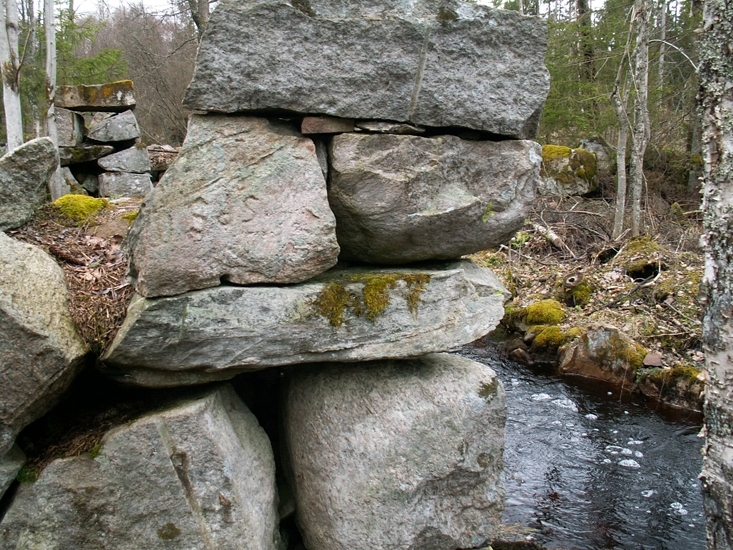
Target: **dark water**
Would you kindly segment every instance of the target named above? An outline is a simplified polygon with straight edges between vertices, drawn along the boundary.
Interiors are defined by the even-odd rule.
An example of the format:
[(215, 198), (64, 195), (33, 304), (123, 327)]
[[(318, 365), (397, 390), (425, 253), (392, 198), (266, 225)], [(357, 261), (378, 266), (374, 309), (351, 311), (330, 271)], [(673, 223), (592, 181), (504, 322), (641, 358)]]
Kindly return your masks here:
[(671, 415), (652, 410), (644, 402), (621, 400), (617, 391), (571, 384), (555, 376), (531, 371), (526, 367), (498, 360), (493, 349), (467, 346), (456, 350), (459, 354), (489, 365), (499, 374), (507, 393), (508, 417), (506, 428), (505, 467), (507, 496), (504, 523), (512, 526), (509, 531), (521, 534), (549, 548), (586, 549), (670, 549), (701, 550), (705, 548), (704, 520), (698, 475), (702, 464), (700, 452), (703, 440), (697, 437), (702, 419), (686, 414)]

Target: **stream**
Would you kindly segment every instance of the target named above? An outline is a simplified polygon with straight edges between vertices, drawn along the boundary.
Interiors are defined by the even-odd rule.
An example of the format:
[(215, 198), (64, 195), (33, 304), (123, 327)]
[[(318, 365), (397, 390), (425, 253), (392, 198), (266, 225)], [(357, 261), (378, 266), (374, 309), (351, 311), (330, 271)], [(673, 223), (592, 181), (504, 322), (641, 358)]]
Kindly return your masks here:
[(577, 383), (500, 359), (492, 346), (481, 348), (474, 344), (455, 349), (455, 353), (488, 365), (498, 373), (507, 393), (507, 417), (505, 447), (506, 504), (503, 529), (517, 540), (527, 537), (548, 548), (581, 549), (670, 549), (703, 550), (705, 546), (705, 527), (698, 475), (703, 464), (700, 452), (703, 440), (697, 437), (702, 423), (702, 416), (691, 413), (655, 410), (641, 400), (620, 398), (617, 389), (589, 385), (587, 381)]

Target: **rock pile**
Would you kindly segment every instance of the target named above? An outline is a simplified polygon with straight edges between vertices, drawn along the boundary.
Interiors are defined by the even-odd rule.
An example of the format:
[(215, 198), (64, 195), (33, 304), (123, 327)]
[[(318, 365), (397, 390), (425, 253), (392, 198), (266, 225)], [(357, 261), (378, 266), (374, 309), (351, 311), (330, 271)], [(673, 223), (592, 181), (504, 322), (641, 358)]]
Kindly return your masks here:
[(135, 105), (132, 82), (128, 80), (96, 85), (60, 86), (55, 100), (60, 159), (63, 181), (52, 188), (53, 199), (73, 191), (78, 193), (81, 189), (89, 193), (106, 197), (126, 196), (143, 197), (152, 190), (151, 167), (147, 149), (139, 143), (140, 130), (133, 112)]
[[(47, 468), (33, 487), (21, 490), (0, 528), (13, 548), (26, 540), (37, 546), (95, 548), (166, 547), (166, 541), (194, 548), (227, 547), (294, 548), (293, 532), (285, 527), (294, 515), (305, 546), (311, 550), (370, 548), (454, 549), (480, 547), (494, 536), (503, 508), (502, 456), (506, 398), (496, 375), (485, 365), (441, 352), (483, 336), (499, 323), (508, 293), (491, 272), (459, 257), (502, 242), (521, 225), (539, 180), (541, 149), (531, 141), (549, 84), (543, 60), (545, 28), (540, 20), (456, 0), (371, 0), (364, 2), (261, 0), (257, 2), (221, 1), (210, 19), (186, 102), (194, 110), (180, 155), (146, 199), (129, 234), (130, 273), (137, 292), (121, 330), (102, 358), (105, 373), (126, 383), (158, 388), (228, 380), (242, 373), (283, 366), (281, 395), (257, 396), (275, 403), (278, 419), (269, 423), (274, 453), (230, 387), (208, 389), (199, 402), (156, 413), (108, 435), (95, 457), (56, 462)], [(253, 507), (245, 504), (254, 492), (262, 498)], [(279, 503), (280, 534), (272, 515)], [(275, 462), (281, 480), (273, 491)], [(246, 487), (242, 476), (260, 483)]]

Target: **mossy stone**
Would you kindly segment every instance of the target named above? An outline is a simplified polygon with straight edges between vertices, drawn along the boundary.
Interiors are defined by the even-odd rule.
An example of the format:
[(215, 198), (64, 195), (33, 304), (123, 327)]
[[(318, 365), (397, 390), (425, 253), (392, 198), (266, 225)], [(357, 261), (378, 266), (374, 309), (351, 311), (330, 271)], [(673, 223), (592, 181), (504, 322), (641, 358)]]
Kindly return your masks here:
[(556, 300), (542, 300), (529, 305), (524, 308), (524, 320), (527, 324), (534, 325), (538, 325), (542, 324), (549, 325), (557, 325), (564, 321), (566, 316), (561, 304)]

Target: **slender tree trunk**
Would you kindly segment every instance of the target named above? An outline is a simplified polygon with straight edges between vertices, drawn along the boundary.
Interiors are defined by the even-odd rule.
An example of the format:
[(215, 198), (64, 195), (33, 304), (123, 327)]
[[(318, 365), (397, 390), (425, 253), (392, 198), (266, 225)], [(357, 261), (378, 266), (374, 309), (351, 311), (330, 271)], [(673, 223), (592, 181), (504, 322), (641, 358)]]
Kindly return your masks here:
[[(58, 132), (56, 123), (55, 112), (56, 72), (57, 67), (56, 54), (56, 36), (54, 0), (44, 0), (44, 23), (46, 46), (46, 95), (48, 107), (46, 114), (46, 126), (47, 134), (56, 146), (58, 146)], [(49, 191), (53, 201), (64, 195), (69, 194), (71, 190), (64, 180), (59, 165), (49, 181)]]
[(18, 76), (19, 75), (18, 36), (18, 10), (16, 0), (3, 0), (0, 12), (0, 71), (2, 75), (3, 89), (3, 101), (5, 113), (7, 142), (7, 151), (11, 151), (23, 143), (23, 130)]
[(700, 41), (700, 102), (703, 122), (704, 198), (703, 202), (706, 255), (704, 286), (707, 305), (703, 325), (703, 337), (708, 377), (706, 388), (705, 421), (706, 439), (703, 454), (702, 484), (708, 544), (710, 550), (728, 550), (733, 548), (733, 398), (730, 393), (733, 385), (733, 50), (733, 4), (728, 0), (707, 0), (703, 20), (703, 35)]
[(634, 53), (633, 83), (634, 87), (634, 121), (632, 139), (632, 151), (629, 175), (629, 186), (631, 197), (631, 236), (639, 236), (641, 226), (641, 201), (644, 184), (643, 161), (650, 134), (650, 126), (648, 110), (648, 89), (649, 55), (648, 51), (649, 37), (650, 4), (649, 0), (636, 0), (635, 5), (636, 25), (636, 43)]
[(667, 5), (667, 0), (661, 0), (660, 6), (659, 29), (660, 40), (658, 64), (658, 81), (657, 86), (660, 91), (664, 88), (665, 70), (666, 38), (666, 27)]

